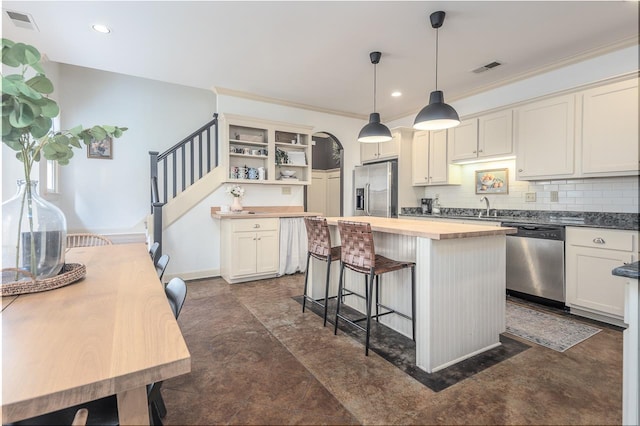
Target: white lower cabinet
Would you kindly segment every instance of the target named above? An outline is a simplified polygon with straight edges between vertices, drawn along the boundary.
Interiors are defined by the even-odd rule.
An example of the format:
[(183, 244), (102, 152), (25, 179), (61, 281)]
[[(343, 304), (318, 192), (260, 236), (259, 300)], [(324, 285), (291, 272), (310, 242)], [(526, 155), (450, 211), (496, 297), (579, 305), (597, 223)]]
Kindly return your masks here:
[(625, 279), (611, 275), (613, 269), (623, 264), (634, 262), (638, 257), (638, 232), (630, 231), (575, 227), (567, 227), (566, 238), (566, 305), (570, 307), (572, 313), (622, 326), (624, 317)]
[(221, 275), (228, 283), (234, 283), (275, 276), (278, 270), (279, 260), (279, 218), (260, 218), (258, 219), (223, 219), (221, 225)]

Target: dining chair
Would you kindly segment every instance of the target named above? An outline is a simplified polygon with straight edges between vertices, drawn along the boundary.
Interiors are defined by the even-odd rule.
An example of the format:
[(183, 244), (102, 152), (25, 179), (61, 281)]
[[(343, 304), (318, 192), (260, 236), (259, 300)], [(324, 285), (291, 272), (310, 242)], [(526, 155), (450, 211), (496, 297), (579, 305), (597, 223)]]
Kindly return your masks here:
[(154, 264), (154, 266), (157, 260), (156, 258), (158, 253), (158, 250), (160, 246), (159, 242), (154, 242), (151, 246), (149, 250), (149, 254)]
[(66, 242), (67, 248), (82, 247), (101, 246), (108, 245), (112, 245), (112, 241), (108, 238), (98, 234), (84, 233), (78, 233), (76, 234), (67, 234), (67, 238)]
[(77, 411), (71, 424), (71, 426), (85, 426), (87, 422), (88, 415), (88, 411), (86, 408), (82, 408)]
[(158, 260), (155, 264), (156, 271), (160, 280), (161, 282), (163, 277), (163, 276), (170, 259), (169, 255), (165, 254), (163, 254)]
[[(110, 426), (119, 426), (119, 422), (116, 395), (110, 396), (71, 407), (16, 422), (3, 425), (4, 426), (36, 426), (69, 425)], [(158, 426), (162, 426), (162, 422), (156, 407), (149, 401), (149, 413), (151, 425)], [(147, 390), (148, 396), (152, 394), (155, 384), (147, 386)]]
[[(341, 319), (345, 321), (366, 333), (365, 344), (365, 355), (368, 355), (370, 338), (371, 318), (375, 318), (378, 322), (380, 316), (394, 313), (412, 321), (412, 336), (415, 341), (415, 263), (406, 261), (396, 261), (375, 253), (374, 240), (370, 224), (365, 222), (343, 221), (339, 220), (338, 225), (341, 241), (341, 267), (339, 276), (338, 293), (334, 329), (334, 334), (337, 334), (338, 320)], [(402, 270), (407, 268), (411, 268), (411, 295), (412, 315), (408, 316), (380, 303), (380, 275), (390, 272)], [(357, 319), (352, 319), (340, 314), (343, 297), (353, 295), (365, 299), (366, 307), (366, 317)], [(344, 288), (344, 272), (345, 268), (365, 275), (365, 296)], [(375, 315), (372, 315), (373, 285), (375, 280), (376, 285), (375, 300)], [(357, 323), (366, 319), (366, 328)], [(379, 308), (383, 308), (385, 312), (379, 314)]]
[[(187, 287), (185, 281), (177, 277), (173, 277), (165, 287), (165, 293), (170, 306), (176, 319), (177, 320), (184, 304), (187, 293)], [(148, 395), (149, 403), (154, 405), (155, 412), (162, 418), (166, 417), (167, 410), (160, 390), (163, 382), (155, 382)]]
[[(316, 217), (305, 217), (304, 220), (307, 233), (308, 244), (308, 248), (302, 306), (302, 311), (304, 314), (307, 300), (318, 305), (324, 309), (323, 326), (326, 326), (328, 301), (330, 299), (328, 295), (329, 291), (331, 263), (340, 260), (341, 246), (332, 247), (330, 234), (326, 218)], [(317, 300), (307, 295), (310, 261), (312, 257), (316, 259), (327, 263), (326, 273), (325, 292), (323, 301)]]

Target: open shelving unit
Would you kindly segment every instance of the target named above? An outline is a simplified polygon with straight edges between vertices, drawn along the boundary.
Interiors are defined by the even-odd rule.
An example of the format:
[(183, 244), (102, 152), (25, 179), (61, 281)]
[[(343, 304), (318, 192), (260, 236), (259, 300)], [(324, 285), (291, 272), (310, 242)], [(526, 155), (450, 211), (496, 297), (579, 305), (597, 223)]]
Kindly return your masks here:
[[(223, 166), (228, 170), (227, 182), (236, 182), (266, 184), (306, 185), (311, 184), (311, 135), (312, 127), (259, 119), (229, 114), (220, 115)], [(258, 169), (263, 169), (265, 177), (263, 180), (255, 178)], [(282, 175), (282, 171), (294, 172), (294, 176), (290, 179)]]

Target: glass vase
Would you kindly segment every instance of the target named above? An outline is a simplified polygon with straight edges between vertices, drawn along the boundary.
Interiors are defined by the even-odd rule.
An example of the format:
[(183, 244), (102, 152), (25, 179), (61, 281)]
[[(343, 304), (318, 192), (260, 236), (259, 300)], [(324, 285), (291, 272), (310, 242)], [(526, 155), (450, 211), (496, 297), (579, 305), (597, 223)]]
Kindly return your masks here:
[[(2, 268), (15, 268), (28, 271), (38, 279), (45, 279), (57, 275), (63, 267), (66, 247), (66, 219), (62, 211), (56, 206), (40, 197), (37, 191), (37, 181), (18, 180), (18, 190), (16, 195), (2, 204)], [(3, 283), (30, 279), (23, 274), (3, 272)]]

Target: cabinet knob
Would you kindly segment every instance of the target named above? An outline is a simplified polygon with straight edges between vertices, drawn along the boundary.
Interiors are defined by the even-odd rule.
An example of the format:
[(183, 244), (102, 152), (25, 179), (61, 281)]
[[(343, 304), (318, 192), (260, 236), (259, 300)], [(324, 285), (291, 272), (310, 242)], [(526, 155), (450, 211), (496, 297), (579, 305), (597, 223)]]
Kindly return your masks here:
[(605, 240), (599, 237), (593, 239), (593, 242), (597, 244), (605, 244)]
[(472, 153), (476, 154), (478, 152), (475, 150), (474, 149)]
[(260, 228), (260, 224), (254, 224), (254, 226), (252, 227), (256, 228)]
[(477, 151), (480, 153), (481, 153), (484, 151), (482, 150)]
[(428, 181), (428, 177), (425, 176), (424, 179), (426, 181)]
[(518, 169), (518, 172), (523, 172), (523, 169)]

